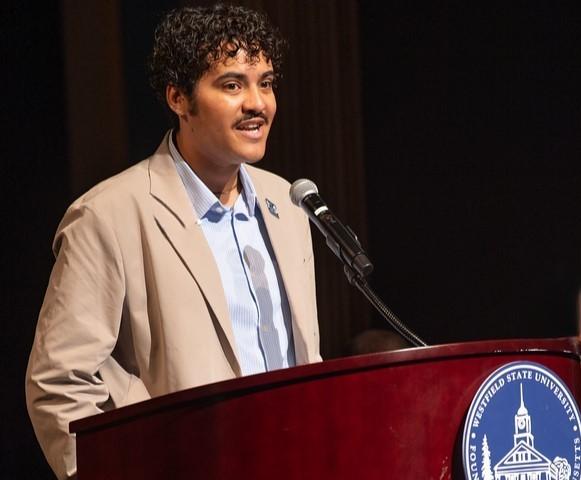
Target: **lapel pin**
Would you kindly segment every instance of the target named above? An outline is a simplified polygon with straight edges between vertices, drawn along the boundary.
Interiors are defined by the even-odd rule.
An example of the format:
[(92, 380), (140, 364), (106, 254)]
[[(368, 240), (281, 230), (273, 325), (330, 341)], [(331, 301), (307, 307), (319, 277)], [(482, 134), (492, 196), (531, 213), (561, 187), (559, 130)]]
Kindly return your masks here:
[(278, 210), (277, 207), (273, 202), (266, 198), (265, 201), (268, 209), (271, 214), (277, 218), (279, 218)]

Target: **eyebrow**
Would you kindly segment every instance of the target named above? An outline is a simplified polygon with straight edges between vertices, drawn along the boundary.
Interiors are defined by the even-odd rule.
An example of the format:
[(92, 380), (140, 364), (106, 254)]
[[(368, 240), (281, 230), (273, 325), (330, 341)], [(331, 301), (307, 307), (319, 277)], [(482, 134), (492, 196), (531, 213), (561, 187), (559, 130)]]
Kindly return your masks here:
[[(226, 72), (219, 76), (215, 81), (218, 82), (222, 81), (226, 79), (236, 79), (242, 81), (247, 80), (247, 75), (239, 72), (232, 71), (230, 72)], [(263, 79), (270, 76), (275, 76), (274, 70), (268, 70), (262, 74), (260, 78)]]

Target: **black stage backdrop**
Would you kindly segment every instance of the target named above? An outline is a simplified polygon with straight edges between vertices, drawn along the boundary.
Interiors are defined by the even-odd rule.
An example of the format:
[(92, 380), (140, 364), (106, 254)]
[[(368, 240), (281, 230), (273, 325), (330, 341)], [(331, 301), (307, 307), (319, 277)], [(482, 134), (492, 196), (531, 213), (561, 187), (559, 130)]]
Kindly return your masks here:
[(2, 320), (0, 343), (5, 358), (2, 369), (3, 384), (0, 396), (1, 408), (0, 479), (44, 479), (53, 478), (38, 446), (26, 412), (24, 396), (24, 375), (37, 317), (53, 260), (50, 247), (52, 236), (70, 198), (68, 190), (68, 166), (66, 154), (65, 89), (63, 82), (63, 60), (61, 44), (60, 13), (57, 2), (4, 2), (0, 9), (0, 47), (2, 63), (1, 84), (3, 88), (2, 100), (1, 175), (3, 188), (2, 217)]
[[(577, 302), (581, 269), (581, 170), (580, 33), (581, 17), (578, 2), (518, 2), (472, 5), (452, 1), (415, 6), (410, 2), (380, 2), (359, 1), (360, 65), (347, 63), (340, 68), (360, 70), (367, 208), (360, 215), (368, 220), (363, 234), (377, 269), (371, 281), (388, 304), (430, 343), (506, 337), (550, 337), (577, 334)], [(23, 377), (37, 316), (52, 263), (50, 243), (59, 220), (72, 196), (67, 146), (66, 90), (60, 4), (56, 2), (15, 2), (1, 7), (0, 28), (4, 91), (2, 114), (3, 180), (2, 321), (1, 347), (8, 361), (3, 371), (0, 478), (40, 479), (51, 478), (35, 440), (24, 406)], [(128, 10), (140, 11), (149, 29), (156, 13), (174, 4), (152, 1), (123, 3), (126, 27)], [(141, 147), (134, 140), (141, 129), (158, 136), (151, 124), (136, 125), (135, 115), (128, 114), (128, 150), (134, 162)], [(150, 48), (125, 30), (121, 32), (126, 55)], [(126, 104), (136, 105), (147, 92), (131, 90)], [(160, 114), (153, 102), (139, 118)], [(325, 282), (326, 272), (318, 272), (319, 282)], [(381, 321), (374, 317), (370, 325), (381, 326)], [(296, 108), (309, 109), (308, 101)], [(136, 74), (126, 70), (127, 79)], [(320, 248), (320, 255), (332, 255)]]
[(377, 263), (377, 287), (395, 310), (430, 342), (437, 343), (469, 339), (574, 335), (577, 331), (577, 299), (581, 269), (581, 193), (580, 10), (578, 2), (485, 2), (477, 6), (463, 2), (432, 2), (417, 9), (412, 2), (361, 2), (362, 62), (365, 147), (370, 251)]

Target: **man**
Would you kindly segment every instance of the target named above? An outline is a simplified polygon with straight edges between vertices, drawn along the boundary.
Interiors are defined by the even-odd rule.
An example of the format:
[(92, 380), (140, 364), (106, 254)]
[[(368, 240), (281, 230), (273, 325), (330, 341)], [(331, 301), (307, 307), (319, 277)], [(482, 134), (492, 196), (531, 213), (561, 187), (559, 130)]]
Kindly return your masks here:
[(36, 433), (48, 461), (59, 478), (70, 478), (76, 474), (74, 438), (68, 434), (69, 422), (110, 409), (182, 389), (254, 373), (320, 360), (318, 345), (313, 261), (308, 220), (288, 199), (288, 183), (277, 176), (250, 166), (264, 156), (267, 137), (277, 109), (273, 85), (280, 69), (282, 41), (263, 16), (241, 7), (218, 6), (210, 8), (185, 8), (169, 13), (157, 28), (151, 62), (151, 84), (175, 116), (176, 129), (167, 133), (155, 155), (98, 185), (72, 204), (59, 225), (53, 246), (56, 260), (40, 315), (27, 373), (27, 405)]

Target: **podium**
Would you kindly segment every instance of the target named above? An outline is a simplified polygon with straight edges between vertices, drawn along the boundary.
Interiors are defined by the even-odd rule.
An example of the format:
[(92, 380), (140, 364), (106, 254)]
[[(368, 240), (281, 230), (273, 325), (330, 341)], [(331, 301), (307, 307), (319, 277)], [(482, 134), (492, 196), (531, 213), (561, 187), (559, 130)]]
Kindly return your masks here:
[(346, 358), (236, 379), (173, 393), (71, 423), (71, 431), (76, 433), (79, 480), (104, 479), (278, 479), (456, 479), (464, 478), (461, 451), (463, 424), (473, 397), (485, 378), (499, 367), (513, 361), (530, 361), (542, 364), (560, 376), (578, 402), (581, 398), (581, 374), (579, 341), (575, 338), (490, 341), (443, 345)]

